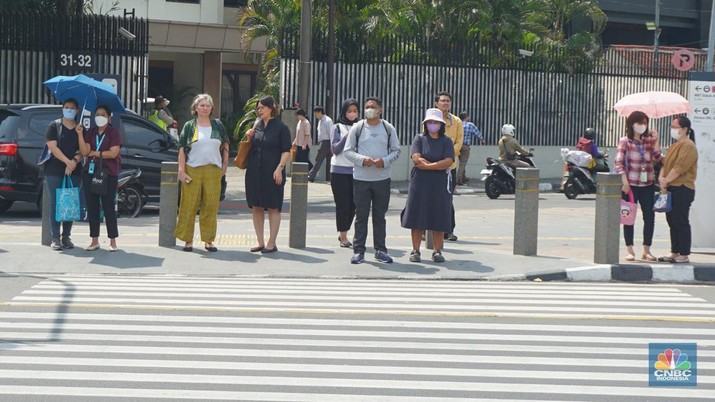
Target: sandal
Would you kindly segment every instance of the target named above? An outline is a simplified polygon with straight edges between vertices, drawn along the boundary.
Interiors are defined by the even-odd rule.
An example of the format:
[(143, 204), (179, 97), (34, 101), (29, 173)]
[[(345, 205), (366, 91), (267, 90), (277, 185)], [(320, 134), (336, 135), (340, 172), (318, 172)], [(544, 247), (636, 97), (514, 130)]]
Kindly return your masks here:
[(683, 256), (684, 255), (680, 255), (678, 256), (673, 258), (673, 262), (676, 263), (690, 263), (689, 258), (687, 255)]
[(627, 254), (626, 255), (625, 260), (628, 261), (635, 261), (635, 255), (630, 253), (629, 253)]
[(658, 260), (660, 262), (673, 263), (675, 262), (674, 257), (670, 256), (662, 256), (664, 257), (659, 257)]
[(650, 253), (644, 253), (642, 256), (642, 260), (653, 262), (657, 261), (657, 258)]

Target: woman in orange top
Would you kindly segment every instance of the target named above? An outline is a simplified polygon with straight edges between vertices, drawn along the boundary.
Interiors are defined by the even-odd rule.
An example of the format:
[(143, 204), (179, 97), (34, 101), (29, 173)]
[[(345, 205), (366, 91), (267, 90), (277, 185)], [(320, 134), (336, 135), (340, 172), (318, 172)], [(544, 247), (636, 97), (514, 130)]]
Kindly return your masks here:
[(666, 218), (670, 228), (671, 248), (671, 255), (664, 257), (660, 257), (658, 261), (667, 262), (688, 263), (691, 246), (691, 228), (689, 222), (689, 211), (695, 195), (695, 182), (697, 171), (698, 152), (694, 142), (694, 133), (692, 129), (690, 120), (686, 117), (676, 117), (671, 124), (671, 135), (675, 142), (669, 149), (664, 159), (663, 166), (659, 175), (659, 182), (661, 191), (668, 191), (672, 199), (672, 210), (666, 213)]

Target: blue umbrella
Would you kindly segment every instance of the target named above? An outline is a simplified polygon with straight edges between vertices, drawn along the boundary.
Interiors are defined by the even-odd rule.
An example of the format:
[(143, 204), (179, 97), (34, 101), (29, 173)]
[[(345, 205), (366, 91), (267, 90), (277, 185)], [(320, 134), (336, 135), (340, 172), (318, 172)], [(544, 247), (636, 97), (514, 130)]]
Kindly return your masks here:
[(126, 111), (125, 107), (112, 86), (93, 79), (85, 75), (80, 74), (75, 76), (56, 76), (44, 82), (44, 85), (51, 90), (53, 96), (62, 103), (69, 98), (73, 98), (77, 100), (80, 107), (84, 110), (94, 111), (98, 105), (106, 105), (114, 112), (120, 113)]

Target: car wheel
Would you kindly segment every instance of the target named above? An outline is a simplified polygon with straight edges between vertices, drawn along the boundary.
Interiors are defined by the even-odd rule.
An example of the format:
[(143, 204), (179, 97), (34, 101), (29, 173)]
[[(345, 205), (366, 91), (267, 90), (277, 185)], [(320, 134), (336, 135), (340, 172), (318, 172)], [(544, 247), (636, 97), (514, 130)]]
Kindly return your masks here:
[(14, 203), (14, 201), (6, 200), (0, 200), (0, 214), (7, 212), (10, 209)]
[(494, 176), (489, 176), (485, 182), (485, 189), (487, 196), (491, 199), (497, 199), (501, 194), (501, 190)]

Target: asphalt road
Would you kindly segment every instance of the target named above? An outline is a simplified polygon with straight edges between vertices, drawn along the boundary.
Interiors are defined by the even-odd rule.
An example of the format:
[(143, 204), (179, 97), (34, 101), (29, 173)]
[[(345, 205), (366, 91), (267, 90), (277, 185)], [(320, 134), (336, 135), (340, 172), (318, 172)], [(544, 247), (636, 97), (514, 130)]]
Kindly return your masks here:
[[(0, 400), (61, 401), (124, 399), (138, 400), (177, 399), (205, 400), (416, 401), (539, 400), (560, 401), (660, 401), (711, 400), (715, 390), (715, 297), (711, 287), (608, 284), (309, 280), (149, 276), (114, 277), (73, 275), (43, 278), (0, 277)], [(648, 344), (653, 343), (697, 343), (698, 385), (694, 387), (652, 387), (648, 385)]]

